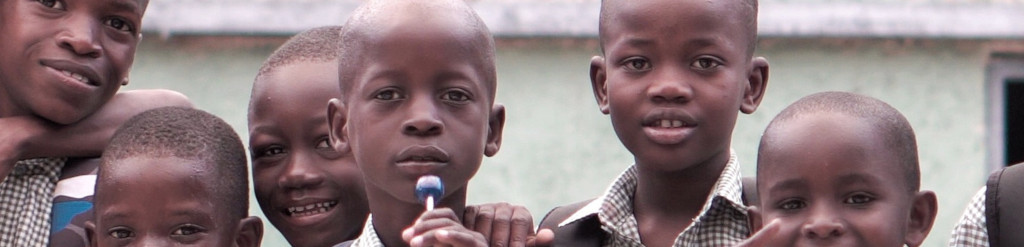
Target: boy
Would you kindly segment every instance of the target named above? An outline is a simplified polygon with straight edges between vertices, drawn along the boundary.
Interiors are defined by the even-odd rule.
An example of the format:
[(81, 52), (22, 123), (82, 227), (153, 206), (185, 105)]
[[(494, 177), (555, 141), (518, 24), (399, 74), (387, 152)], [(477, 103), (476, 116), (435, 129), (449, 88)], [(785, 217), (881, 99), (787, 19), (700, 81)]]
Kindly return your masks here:
[[(339, 94), (338, 65), (340, 25), (310, 29), (296, 35), (276, 50), (265, 62), (255, 80), (249, 108), (250, 147), (253, 158), (253, 178), (257, 200), (268, 220), (282, 233), (293, 247), (331, 246), (358, 237), (369, 213), (362, 176), (352, 156), (335, 150), (328, 144), (328, 136), (326, 102)], [(515, 245), (514, 239), (525, 239), (532, 231), (532, 216), (522, 207), (505, 204), (486, 204), (468, 207), (464, 214), (467, 228), (487, 232), (486, 237), (505, 246)], [(517, 227), (513, 222), (526, 223)]]
[(187, 244), (202, 246), (259, 246), (262, 235), (262, 224), (259, 218), (248, 216), (248, 187), (245, 152), (239, 138), (227, 123), (213, 115), (199, 110), (176, 107), (167, 107), (144, 112), (127, 121), (115, 134), (103, 155), (95, 190), (95, 219), (86, 223), (86, 230), (93, 247), (112, 246), (166, 246)]
[(753, 113), (759, 105), (767, 83), (768, 63), (764, 58), (752, 57), (756, 41), (756, 2), (752, 0), (707, 1), (687, 0), (663, 0), (641, 1), (606, 0), (602, 2), (599, 26), (600, 43), (604, 54), (591, 59), (590, 73), (593, 89), (601, 112), (610, 115), (615, 132), (624, 145), (634, 156), (635, 163), (619, 176), (607, 191), (595, 200), (556, 208), (542, 221), (541, 228), (555, 229), (555, 245), (626, 246), (731, 246), (749, 235), (746, 208), (742, 199), (739, 167), (729, 144), (738, 113)]
[[(414, 0), (410, 1), (371, 1), (359, 8), (347, 22), (341, 36), (343, 52), (339, 59), (340, 99), (333, 99), (328, 107), (332, 145), (341, 152), (351, 152), (363, 175), (371, 214), (361, 236), (349, 244), (357, 246), (432, 246), (436, 244), (460, 246), (483, 246), (487, 244), (484, 235), (466, 229), (461, 222), (473, 220), (463, 216), (468, 182), (478, 169), (483, 155), (492, 156), (499, 150), (504, 120), (504, 107), (494, 103), (496, 81), (493, 41), (485, 25), (465, 2), (457, 0)], [(438, 208), (424, 213), (424, 207), (413, 193), (417, 178), (424, 175), (436, 175), (444, 182), (445, 191), (436, 203)]]
[(850, 93), (836, 92), (824, 92), (804, 97), (782, 111), (769, 125), (763, 134), (759, 149), (757, 170), (760, 220), (764, 222), (776, 221), (772, 235), (762, 237), (764, 246), (841, 245), (863, 246), (919, 246), (930, 231), (937, 212), (937, 199), (932, 191), (920, 191), (920, 175), (915, 137), (910, 124), (898, 111), (880, 100)]
[[(0, 178), (4, 179), (0, 187), (0, 246), (46, 246), (51, 229), (51, 204), (53, 200), (54, 188), (62, 169), (76, 167), (72, 164), (65, 165), (65, 157), (74, 156), (87, 157), (99, 155), (116, 126), (133, 114), (139, 112), (138, 103), (156, 99), (133, 100), (115, 105), (107, 105), (120, 86), (127, 83), (127, 77), (139, 38), (139, 28), (148, 0), (32, 1), (1, 0), (0, 6), (0, 52), (0, 135), (4, 141), (0, 146)], [(188, 105), (187, 100), (175, 93), (156, 91), (156, 95), (174, 100), (156, 104)], [(112, 114), (92, 117), (98, 109)], [(54, 219), (71, 217), (54, 215)]]

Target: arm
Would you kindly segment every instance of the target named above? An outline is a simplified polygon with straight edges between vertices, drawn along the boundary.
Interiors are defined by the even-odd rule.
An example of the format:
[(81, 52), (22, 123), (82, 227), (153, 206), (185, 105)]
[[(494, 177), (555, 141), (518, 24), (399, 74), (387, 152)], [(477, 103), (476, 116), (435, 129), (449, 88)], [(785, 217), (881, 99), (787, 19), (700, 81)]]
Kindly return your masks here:
[(66, 126), (60, 126), (36, 120), (34, 134), (23, 145), (23, 151), (19, 159), (47, 157), (95, 157), (101, 155), (110, 138), (121, 124), (137, 114), (151, 109), (168, 106), (192, 107), (191, 103), (186, 96), (174, 91), (166, 90), (132, 90), (118, 93), (106, 104), (97, 111), (79, 122)]
[(525, 207), (506, 203), (494, 203), (487, 204), (467, 206), (463, 218), (463, 225), (467, 228), (483, 234), (492, 246), (509, 246), (513, 247), (532, 246), (550, 246), (553, 241), (553, 233), (548, 229), (541, 230), (535, 234), (532, 215)]

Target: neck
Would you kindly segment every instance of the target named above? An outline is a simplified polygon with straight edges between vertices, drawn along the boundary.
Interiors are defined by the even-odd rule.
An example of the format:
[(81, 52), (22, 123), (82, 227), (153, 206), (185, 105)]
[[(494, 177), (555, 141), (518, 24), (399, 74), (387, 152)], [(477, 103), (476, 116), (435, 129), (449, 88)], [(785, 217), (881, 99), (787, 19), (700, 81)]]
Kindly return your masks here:
[[(372, 218), (374, 229), (384, 246), (393, 247), (399, 246), (403, 247), (409, 245), (401, 238), (401, 232), (406, 228), (410, 227), (420, 216), (425, 210), (424, 205), (417, 203), (413, 203), (395, 198), (385, 191), (379, 189), (372, 186), (367, 186), (367, 196), (371, 213), (374, 217)], [(448, 208), (461, 218), (465, 209), (466, 191), (465, 187), (448, 195), (440, 201), (438, 201), (435, 210), (442, 208)]]
[(700, 164), (696, 164), (684, 170), (668, 171), (653, 169), (638, 163), (637, 168), (638, 183), (635, 195), (634, 209), (638, 215), (655, 215), (661, 218), (680, 218), (691, 219), (697, 215), (728, 162), (730, 153), (727, 148), (726, 151), (712, 157)]

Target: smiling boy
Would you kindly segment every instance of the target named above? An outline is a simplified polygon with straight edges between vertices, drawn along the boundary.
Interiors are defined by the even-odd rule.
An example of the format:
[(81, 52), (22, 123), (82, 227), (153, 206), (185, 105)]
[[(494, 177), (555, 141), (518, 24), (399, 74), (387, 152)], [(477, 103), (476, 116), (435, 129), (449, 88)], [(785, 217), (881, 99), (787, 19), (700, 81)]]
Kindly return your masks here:
[[(90, 0), (76, 1), (42, 0), (35, 1), (1, 0), (0, 6), (0, 53), (0, 122), (4, 128), (0, 132), (5, 141), (0, 147), (0, 177), (4, 178), (0, 188), (0, 245), (21, 246), (46, 246), (51, 229), (51, 205), (54, 199), (54, 187), (63, 168), (78, 168), (76, 163), (65, 166), (66, 157), (98, 157), (116, 127), (130, 116), (156, 105), (189, 105), (182, 95), (167, 91), (145, 92), (140, 95), (128, 95), (114, 104), (107, 104), (121, 86), (128, 83), (127, 76), (134, 58), (135, 49), (140, 39), (139, 28), (148, 0)], [(54, 215), (54, 218), (70, 218), (70, 215)], [(60, 246), (70, 246), (65, 243), (56, 243)]]
[[(339, 67), (341, 99), (332, 101), (328, 108), (333, 146), (340, 151), (351, 151), (364, 177), (371, 215), (361, 235), (351, 246), (430, 246), (437, 244), (464, 246), (484, 246), (487, 242), (481, 234), (465, 229), (462, 225), (468, 182), (478, 169), (483, 157), (495, 155), (499, 149), (504, 120), (504, 107), (494, 103), (496, 84), (493, 41), (485, 25), (466, 3), (458, 0), (442, 1), (372, 1), (359, 8), (348, 21), (342, 34), (343, 50)], [(444, 181), (445, 193), (437, 203), (438, 209), (426, 212), (413, 193), (417, 178), (424, 175), (437, 175)]]
[(642, 1), (604, 0), (601, 6), (599, 33), (603, 55), (594, 57), (589, 65), (592, 85), (601, 112), (609, 115), (618, 138), (633, 155), (635, 164), (622, 173), (603, 195), (592, 201), (556, 208), (541, 222), (541, 228), (555, 228), (556, 245), (625, 246), (729, 246), (747, 237), (750, 232), (743, 200), (738, 163), (731, 149), (731, 136), (739, 112), (748, 114), (754, 112), (762, 99), (767, 82), (769, 63), (763, 58), (753, 56), (756, 39), (757, 2), (752, 0), (706, 1), (686, 0), (662, 0)]
[(937, 199), (933, 192), (920, 190), (920, 173), (914, 132), (904, 116), (889, 105), (874, 98), (843, 92), (825, 92), (804, 97), (785, 109), (769, 124), (762, 137), (758, 155), (758, 194), (761, 201), (759, 208), (761, 222), (776, 222), (772, 234), (760, 237), (766, 246), (920, 246), (931, 229), (937, 211)]

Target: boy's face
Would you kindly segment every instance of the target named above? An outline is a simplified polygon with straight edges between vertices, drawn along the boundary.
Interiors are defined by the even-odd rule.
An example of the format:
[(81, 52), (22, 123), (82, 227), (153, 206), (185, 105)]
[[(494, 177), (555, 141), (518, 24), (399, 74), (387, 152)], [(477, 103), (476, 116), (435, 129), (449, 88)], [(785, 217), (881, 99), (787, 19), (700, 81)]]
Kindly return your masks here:
[(3, 0), (0, 12), (0, 67), (0, 93), (5, 100), (0, 108), (0, 114), (15, 115), (35, 115), (62, 124), (73, 123), (92, 113), (111, 98), (125, 80), (133, 60), (136, 47), (140, 39), (139, 28), (148, 1), (132, 0)]
[(595, 57), (591, 64), (591, 77), (598, 102), (603, 113), (610, 115), (616, 133), (627, 149), (633, 153), (638, 165), (665, 170), (679, 170), (706, 163), (725, 164), (729, 156), (729, 145), (738, 110), (747, 113), (755, 111), (762, 95), (767, 77), (767, 62), (760, 58), (752, 60), (747, 53), (748, 43), (747, 28), (740, 13), (747, 13), (742, 5), (728, 1), (699, 1), (655, 0), (651, 1), (620, 3), (610, 7), (612, 17), (605, 28), (603, 38), (605, 57)]
[(782, 222), (781, 235), (773, 239), (781, 246), (901, 246), (912, 241), (905, 237), (912, 226), (914, 194), (907, 186), (905, 172), (901, 169), (900, 158), (887, 147), (871, 124), (860, 119), (838, 114), (810, 114), (789, 120), (767, 135), (771, 135), (770, 142), (760, 154), (758, 175), (759, 191), (764, 223), (776, 219)]
[(224, 205), (216, 205), (220, 200), (214, 199), (210, 193), (211, 188), (210, 183), (211, 176), (203, 171), (197, 171), (194, 164), (198, 161), (178, 158), (133, 157), (115, 161), (118, 169), (107, 169), (97, 183), (95, 210), (95, 224), (91, 228), (94, 246), (169, 246), (173, 245), (192, 246), (232, 246), (235, 232), (239, 222), (230, 220)]
[(505, 110), (500, 106), (491, 106), (492, 99), (487, 85), (489, 76), (478, 62), (483, 55), (475, 53), (483, 48), (470, 48), (468, 39), (479, 38), (459, 31), (467, 29), (463, 23), (433, 19), (414, 24), (408, 20), (401, 24), (386, 26), (373, 35), (369, 35), (362, 52), (366, 58), (350, 92), (346, 95), (347, 119), (339, 135), (348, 142), (365, 177), (369, 191), (382, 191), (397, 199), (411, 203), (418, 203), (413, 191), (418, 177), (429, 174), (441, 176), (446, 188), (446, 195), (462, 190), (478, 169), (484, 154), (491, 156), (498, 151)]
[(351, 154), (337, 152), (329, 144), (326, 106), (329, 99), (339, 93), (336, 62), (297, 62), (276, 69), (256, 82), (249, 122), (250, 141), (249, 145), (253, 156), (253, 173), (256, 198), (266, 216), (294, 246), (329, 246), (357, 237), (369, 212), (361, 174)]

